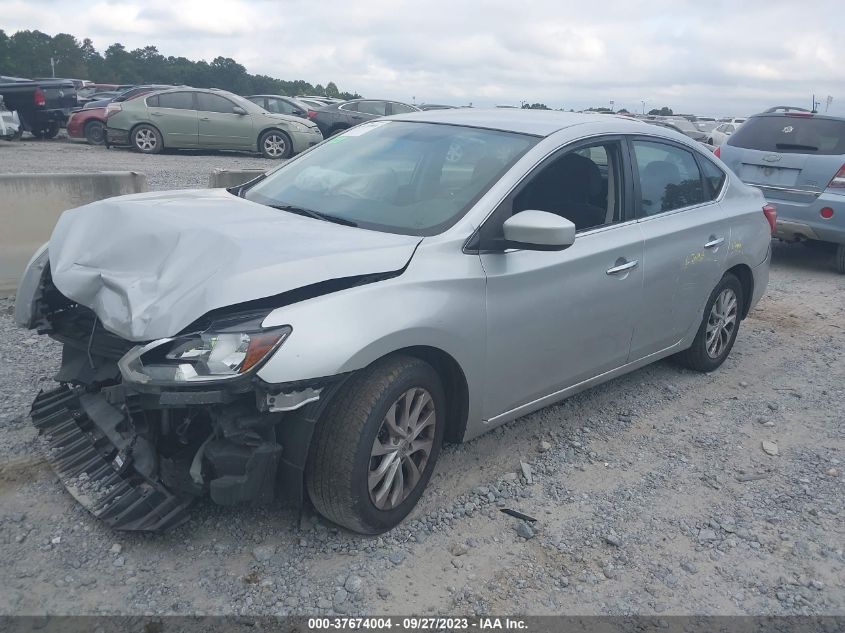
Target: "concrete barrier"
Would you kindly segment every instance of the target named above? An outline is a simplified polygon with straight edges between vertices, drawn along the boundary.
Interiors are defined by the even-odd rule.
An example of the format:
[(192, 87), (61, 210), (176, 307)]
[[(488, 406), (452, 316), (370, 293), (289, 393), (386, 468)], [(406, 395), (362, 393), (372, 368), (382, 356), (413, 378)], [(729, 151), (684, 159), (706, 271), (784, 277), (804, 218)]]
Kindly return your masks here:
[(0, 175), (0, 296), (12, 294), (28, 261), (37, 248), (48, 240), (59, 217), (63, 211), (108, 197), (148, 191), (146, 175), (133, 172), (97, 172), (93, 173), (52, 174), (12, 174)]
[(258, 169), (227, 169), (217, 168), (210, 173), (209, 180), (209, 188), (228, 188), (240, 185), (261, 175), (268, 170)]

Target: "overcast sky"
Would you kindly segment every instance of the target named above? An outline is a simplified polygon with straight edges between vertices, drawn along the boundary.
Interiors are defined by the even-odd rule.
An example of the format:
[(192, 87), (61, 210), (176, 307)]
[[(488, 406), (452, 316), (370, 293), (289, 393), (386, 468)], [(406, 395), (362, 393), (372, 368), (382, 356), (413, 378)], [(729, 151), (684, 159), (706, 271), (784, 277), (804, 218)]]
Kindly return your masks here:
[(417, 0), (282, 0), (0, 0), (0, 23), (8, 34), (25, 28), (92, 38), (99, 51), (116, 41), (130, 49), (154, 44), (162, 54), (210, 60), (222, 54), (244, 64), (249, 72), (325, 84), (334, 80), (340, 88), (372, 97), (485, 106), (539, 101), (555, 108), (581, 108), (604, 105), (639, 110), (668, 105), (678, 112), (719, 115), (746, 115), (776, 104), (809, 106), (814, 92), (824, 112), (827, 95), (834, 96), (829, 112), (845, 115), (845, 38), (842, 33), (843, 0), (775, 0), (643, 2), (638, 0), (577, 2), (554, 0), (503, 1)]

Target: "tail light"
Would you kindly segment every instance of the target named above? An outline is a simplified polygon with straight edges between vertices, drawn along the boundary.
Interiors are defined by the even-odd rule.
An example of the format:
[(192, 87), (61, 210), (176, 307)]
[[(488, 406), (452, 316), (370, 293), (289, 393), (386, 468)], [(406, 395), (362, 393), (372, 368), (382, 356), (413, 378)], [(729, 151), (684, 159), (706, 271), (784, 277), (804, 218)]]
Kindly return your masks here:
[(767, 221), (768, 221), (770, 228), (772, 234), (774, 234), (776, 226), (777, 214), (776, 208), (770, 204), (765, 204), (762, 209)]
[(828, 185), (828, 188), (845, 188), (845, 164), (843, 164), (836, 174), (831, 180)]
[(106, 109), (106, 113), (105, 115), (107, 119), (113, 115), (121, 111), (123, 109), (119, 103), (112, 102), (107, 105)]
[(720, 157), (720, 147), (717, 147), (714, 151), (713, 153), (716, 157)]
[(820, 216), (824, 219), (831, 219), (834, 215), (834, 210), (830, 207), (825, 207), (820, 210)]
[(34, 105), (37, 107), (41, 107), (46, 105), (46, 100), (45, 96), (43, 92), (40, 88), (36, 87), (33, 98), (34, 100)]
[(307, 118), (312, 120), (315, 119), (318, 113), (316, 111), (308, 109), (307, 114)]

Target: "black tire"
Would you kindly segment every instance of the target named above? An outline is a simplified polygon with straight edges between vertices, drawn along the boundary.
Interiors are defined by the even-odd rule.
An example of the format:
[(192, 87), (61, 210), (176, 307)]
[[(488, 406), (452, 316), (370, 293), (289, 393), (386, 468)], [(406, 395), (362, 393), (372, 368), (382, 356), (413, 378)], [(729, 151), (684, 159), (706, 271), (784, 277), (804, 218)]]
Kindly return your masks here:
[[(393, 356), (378, 361), (354, 375), (333, 397), (316, 428), (305, 473), (307, 491), (316, 510), (326, 518), (353, 531), (365, 534), (379, 534), (396, 526), (410, 513), (422, 494), (432, 474), (443, 441), (446, 400), (439, 376), (431, 366), (415, 357)], [(415, 485), (399, 503), (388, 509), (380, 509), (373, 500), (368, 482), (371, 468), (377, 467), (381, 458), (371, 456), (377, 437), (382, 444), (385, 417), (392, 406), (412, 389), (425, 390), (433, 403), (434, 429), (426, 431), (433, 443), (426, 462)], [(409, 471), (397, 450), (403, 475)]]
[(105, 142), (105, 124), (100, 121), (90, 121), (84, 125), (84, 135), (88, 143), (94, 145), (103, 145)]
[(277, 160), (290, 158), (293, 152), (292, 142), (288, 134), (280, 130), (272, 129), (266, 131), (259, 137), (258, 148), (260, 152), (265, 158)]
[(837, 272), (841, 274), (845, 274), (845, 244), (839, 244), (836, 251), (836, 266)]
[(135, 150), (146, 154), (157, 154), (162, 152), (164, 148), (163, 139), (161, 133), (153, 126), (146, 124), (141, 124), (133, 128), (130, 132), (129, 139), (130, 143)]
[(343, 132), (348, 129), (350, 129), (346, 126), (338, 126), (331, 129), (327, 137), (331, 137)]
[(35, 129), (33, 129), (32, 133), (35, 138), (42, 139), (50, 139), (54, 138), (58, 135), (60, 128), (59, 124), (55, 122), (50, 122), (46, 127)]
[[(712, 292), (705, 307), (701, 323), (695, 338), (690, 348), (676, 355), (677, 360), (684, 366), (692, 370), (703, 372), (709, 372), (718, 368), (728, 356), (735, 342), (741, 320), (744, 303), (744, 291), (739, 279), (732, 274), (726, 273)], [(713, 312), (714, 305), (722, 294), (727, 291), (732, 292), (735, 300), (734, 318), (732, 331), (723, 340), (721, 347), (714, 356), (708, 350), (707, 332)], [(717, 338), (722, 335), (717, 333)]]

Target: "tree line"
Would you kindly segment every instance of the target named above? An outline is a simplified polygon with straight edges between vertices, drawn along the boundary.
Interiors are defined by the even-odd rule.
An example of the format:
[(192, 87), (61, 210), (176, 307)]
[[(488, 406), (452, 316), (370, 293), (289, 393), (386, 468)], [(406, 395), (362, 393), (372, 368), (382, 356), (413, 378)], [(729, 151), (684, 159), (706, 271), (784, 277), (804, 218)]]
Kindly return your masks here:
[(52, 36), (37, 30), (18, 31), (9, 36), (0, 28), (0, 75), (29, 78), (54, 76), (65, 78), (87, 79), (97, 83), (130, 84), (154, 83), (191, 86), (199, 88), (220, 88), (239, 94), (279, 94), (284, 95), (311, 94), (345, 99), (360, 98), (357, 93), (341, 92), (334, 82), (315, 85), (303, 80), (284, 80), (264, 75), (248, 73), (245, 67), (231, 58), (219, 56), (208, 62), (204, 60), (196, 61), (183, 57), (163, 56), (154, 45), (128, 51), (120, 42), (110, 45), (102, 54), (96, 50), (90, 37), (81, 41), (69, 34), (62, 33)]

